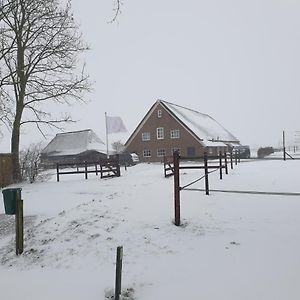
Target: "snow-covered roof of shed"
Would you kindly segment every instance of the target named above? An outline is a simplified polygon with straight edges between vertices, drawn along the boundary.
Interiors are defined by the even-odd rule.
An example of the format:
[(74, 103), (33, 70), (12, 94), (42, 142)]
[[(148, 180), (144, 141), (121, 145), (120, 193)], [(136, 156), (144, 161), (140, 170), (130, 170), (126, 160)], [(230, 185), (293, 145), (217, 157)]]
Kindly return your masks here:
[(105, 153), (105, 145), (101, 139), (90, 129), (85, 130), (70, 132), (56, 134), (52, 141), (43, 149), (42, 154), (45, 154), (49, 156), (74, 155), (82, 153), (89, 150), (93, 150)]
[(178, 120), (195, 134), (201, 141), (205, 146), (226, 146), (221, 142), (234, 142), (239, 143), (239, 140), (234, 136), (219, 123), (214, 119), (208, 115), (199, 112), (188, 108), (165, 101), (161, 100), (158, 100), (158, 103), (160, 103), (168, 109)]

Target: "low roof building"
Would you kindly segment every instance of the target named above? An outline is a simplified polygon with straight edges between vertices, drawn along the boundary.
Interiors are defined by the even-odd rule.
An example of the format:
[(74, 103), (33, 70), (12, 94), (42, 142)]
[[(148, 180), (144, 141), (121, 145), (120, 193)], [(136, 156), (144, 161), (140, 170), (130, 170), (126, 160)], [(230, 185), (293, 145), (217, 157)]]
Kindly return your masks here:
[(47, 146), (43, 150), (41, 154), (41, 158), (43, 162), (59, 162), (63, 163), (72, 162), (91, 161), (95, 161), (101, 158), (106, 156), (105, 144), (90, 128), (85, 130), (77, 131), (61, 133), (57, 134)]

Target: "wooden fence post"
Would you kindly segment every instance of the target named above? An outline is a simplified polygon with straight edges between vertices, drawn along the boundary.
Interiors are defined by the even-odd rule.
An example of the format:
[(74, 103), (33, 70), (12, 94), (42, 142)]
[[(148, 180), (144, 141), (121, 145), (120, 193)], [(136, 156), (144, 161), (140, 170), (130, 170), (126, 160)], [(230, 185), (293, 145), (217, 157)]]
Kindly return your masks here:
[(224, 155), (225, 161), (225, 173), (228, 174), (228, 166), (227, 163), (228, 165), (227, 158), (227, 154), (225, 151)]
[(95, 163), (95, 165), (96, 177), (98, 174), (97, 163)]
[(59, 182), (59, 164), (56, 165), (57, 177), (57, 182)]
[(116, 263), (116, 270), (115, 287), (115, 300), (119, 300), (120, 298), (121, 292), (122, 270), (122, 266), (123, 252), (123, 248), (122, 246), (118, 246), (117, 248)]
[(232, 168), (233, 170), (233, 150), (231, 150), (230, 155), (231, 170)]
[(86, 160), (84, 163), (85, 165), (85, 179), (88, 179), (87, 164)]
[(238, 162), (237, 151), (238, 150), (235, 150), (235, 164), (236, 166)]
[(286, 152), (285, 137), (285, 131), (283, 131), (283, 158), (285, 162), (286, 160)]
[(164, 177), (166, 178), (167, 177), (166, 174), (166, 159), (167, 161), (166, 156), (164, 156)]
[(208, 159), (206, 151), (204, 154), (204, 159), (205, 175), (205, 187), (206, 195), (209, 195), (209, 182), (208, 173), (209, 175), (208, 170)]
[(23, 216), (23, 201), (21, 198), (21, 190), (17, 190), (16, 193), (16, 213), (15, 217), (16, 233), (16, 255), (19, 255), (23, 253), (24, 247), (24, 230), (23, 221), (24, 223)]
[(174, 202), (175, 218), (174, 222), (176, 226), (180, 226), (180, 187), (179, 168), (179, 154), (176, 150), (173, 154), (174, 174)]
[(240, 156), (241, 152), (242, 151), (238, 150), (238, 163), (242, 162), (241, 161), (241, 157), (240, 159), (241, 154)]
[(220, 173), (220, 179), (221, 181), (223, 177), (222, 170), (222, 153), (220, 150), (219, 155), (219, 165), (220, 171), (219, 169)]
[(115, 162), (117, 171), (117, 177), (120, 177), (121, 176), (120, 163), (120, 157), (118, 153), (116, 156)]

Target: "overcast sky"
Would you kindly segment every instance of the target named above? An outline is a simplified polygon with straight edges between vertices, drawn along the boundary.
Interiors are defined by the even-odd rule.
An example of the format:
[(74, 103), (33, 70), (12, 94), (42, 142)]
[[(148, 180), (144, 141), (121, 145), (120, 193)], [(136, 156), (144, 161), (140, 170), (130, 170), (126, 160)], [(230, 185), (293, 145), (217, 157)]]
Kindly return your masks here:
[[(112, 116), (121, 116), (128, 129), (128, 134), (121, 137), (125, 140), (131, 133), (151, 106), (158, 98), (191, 108), (210, 115), (231, 132), (245, 144), (264, 146), (278, 146), (283, 130), (287, 130), (288, 138), (292, 143), (296, 130), (300, 131), (300, 0), (294, 0), (173, 0), (124, 0), (121, 14), (115, 24), (107, 23), (113, 15), (112, 0), (73, 0), (74, 17), (81, 25), (81, 31), (92, 49), (85, 57), (87, 71), (95, 83), (93, 93), (86, 95), (89, 105), (80, 104), (71, 108), (74, 118), (81, 120), (72, 126), (67, 126), (66, 131), (92, 128), (101, 139), (105, 140), (105, 111)], [(27, 127), (22, 136), (21, 143), (25, 145), (43, 139)], [(0, 144), (1, 152), (9, 150), (10, 142), (7, 133)], [(110, 135), (110, 141), (120, 139), (119, 135)], [(49, 141), (57, 132), (49, 132)]]

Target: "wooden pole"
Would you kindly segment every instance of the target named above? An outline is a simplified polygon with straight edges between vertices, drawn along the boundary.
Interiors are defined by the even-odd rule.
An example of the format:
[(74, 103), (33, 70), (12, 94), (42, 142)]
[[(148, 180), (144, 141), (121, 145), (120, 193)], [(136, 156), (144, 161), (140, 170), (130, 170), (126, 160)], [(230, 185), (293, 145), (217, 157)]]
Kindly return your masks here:
[(117, 154), (115, 160), (115, 162), (117, 170), (117, 177), (120, 177), (121, 176), (120, 163), (120, 158), (119, 154)]
[(115, 300), (119, 300), (120, 298), (121, 293), (122, 269), (123, 252), (123, 248), (122, 246), (118, 246), (120, 247), (117, 247), (116, 262), (116, 270), (115, 287)]
[(219, 165), (220, 171), (219, 169), (220, 173), (220, 179), (221, 181), (223, 177), (222, 170), (222, 153), (220, 150), (219, 155)]
[(87, 162), (86, 161), (84, 162), (85, 166), (85, 178), (87, 181), (88, 177), (87, 166)]
[(286, 152), (285, 137), (285, 131), (283, 131), (283, 156), (284, 162), (286, 159)]
[(228, 166), (227, 163), (228, 165), (227, 159), (227, 155), (226, 151), (224, 155), (225, 161), (225, 173), (228, 174)]
[(233, 170), (233, 150), (231, 150), (230, 155), (231, 170), (232, 168)]
[(57, 182), (59, 182), (59, 164), (56, 165), (57, 177)]
[(174, 222), (176, 226), (180, 226), (180, 187), (179, 168), (179, 154), (176, 150), (173, 154), (174, 173), (174, 204), (175, 214), (175, 218)]
[(208, 170), (208, 160), (207, 153), (204, 153), (204, 159), (205, 175), (205, 187), (206, 195), (209, 195), (209, 182), (208, 173), (209, 175)]
[(239, 149), (238, 152), (238, 163), (242, 162), (241, 161), (240, 155), (241, 151)]
[(236, 166), (238, 162), (237, 158), (238, 160), (237, 150), (235, 150), (235, 164)]
[(17, 190), (16, 193), (16, 213), (15, 217), (16, 229), (16, 255), (19, 255), (23, 253), (24, 247), (24, 236), (23, 238), (24, 233), (24, 229), (23, 222), (24, 222), (23, 217), (23, 200), (21, 200), (21, 190)]

